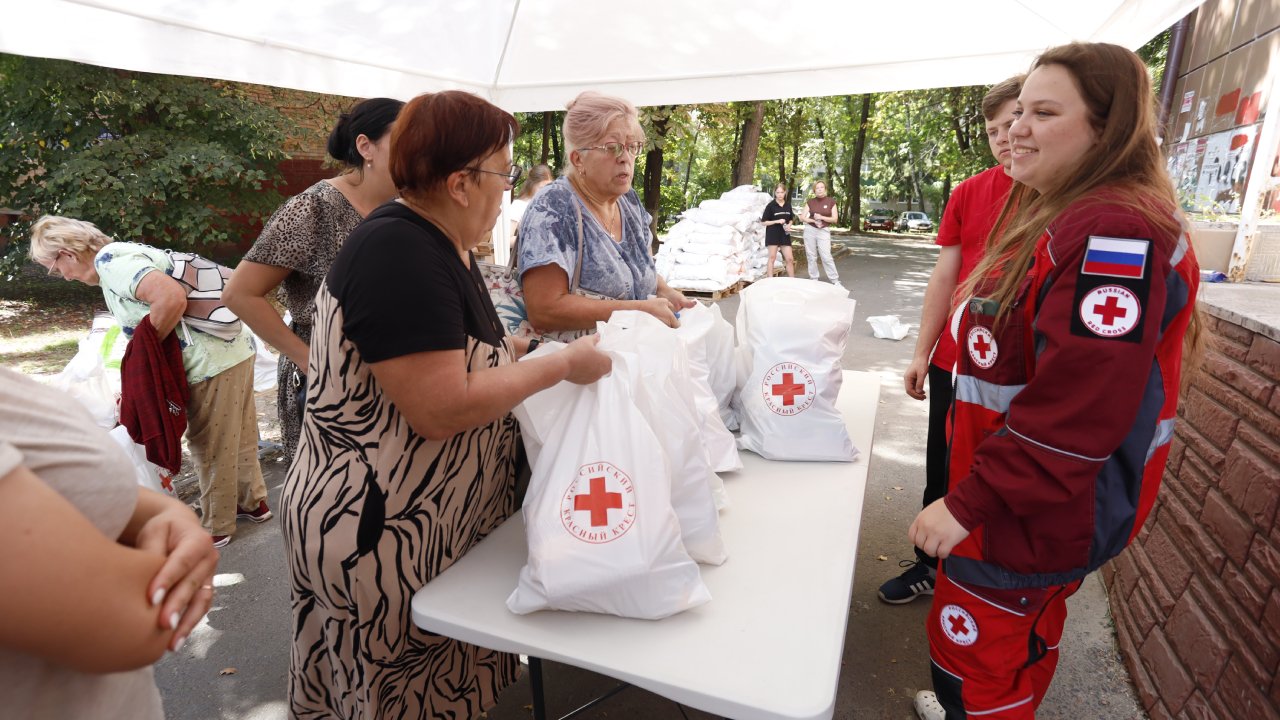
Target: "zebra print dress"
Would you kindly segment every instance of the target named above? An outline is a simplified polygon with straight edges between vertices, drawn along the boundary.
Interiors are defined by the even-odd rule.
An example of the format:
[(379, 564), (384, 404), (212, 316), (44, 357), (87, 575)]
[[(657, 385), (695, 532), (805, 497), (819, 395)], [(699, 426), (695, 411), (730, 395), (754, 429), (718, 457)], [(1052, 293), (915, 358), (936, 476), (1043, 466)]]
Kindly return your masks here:
[[(422, 631), (410, 621), (411, 596), (510, 516), (515, 508), (517, 424), (511, 415), (443, 441), (430, 441), (414, 432), (381, 390), (351, 341), (343, 335), (343, 310), (324, 284), (316, 298), (312, 368), (301, 440), (283, 491), (283, 531), (291, 574), (293, 631), (288, 697), (292, 717), (377, 720), (385, 718), (472, 718), (494, 704), (500, 691), (516, 679), (517, 658)], [(465, 354), (469, 372), (512, 362), (507, 343), (496, 347), (467, 336)]]

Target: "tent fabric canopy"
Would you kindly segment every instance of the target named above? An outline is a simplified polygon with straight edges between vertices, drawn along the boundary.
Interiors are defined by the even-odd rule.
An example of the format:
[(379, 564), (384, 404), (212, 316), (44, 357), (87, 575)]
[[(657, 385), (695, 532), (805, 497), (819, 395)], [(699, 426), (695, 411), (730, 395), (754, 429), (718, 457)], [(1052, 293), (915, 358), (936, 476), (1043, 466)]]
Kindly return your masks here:
[(639, 106), (819, 96), (991, 83), (1023, 70), (1043, 48), (1075, 40), (1104, 41), (1136, 48), (1198, 6), (1202, 0), (988, 0), (975, 4), (949, 0), (764, 2), (760, 0), (655, 0), (627, 4), (592, 0), (192, 0), (31, 0), (9, 4), (0, 31), (0, 52), (58, 58), (123, 69), (223, 79), (358, 97), (385, 96), (406, 99), (423, 92), (455, 88), (474, 92), (511, 111), (555, 110), (586, 88), (623, 96)]

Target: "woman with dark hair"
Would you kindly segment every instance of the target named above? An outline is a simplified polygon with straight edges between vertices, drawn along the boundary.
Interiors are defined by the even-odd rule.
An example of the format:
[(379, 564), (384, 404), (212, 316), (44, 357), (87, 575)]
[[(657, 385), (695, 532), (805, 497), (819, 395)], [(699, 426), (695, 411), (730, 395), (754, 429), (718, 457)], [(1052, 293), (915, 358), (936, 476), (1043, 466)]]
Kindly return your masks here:
[[(302, 407), (299, 398), (305, 385), (306, 357), (311, 335), (315, 293), (344, 240), (367, 214), (397, 194), (388, 169), (389, 131), (404, 103), (395, 99), (375, 98), (362, 101), (340, 116), (329, 137), (327, 148), (329, 155), (345, 167), (338, 176), (318, 182), (286, 202), (269, 219), (256, 242), (234, 272), (223, 293), (223, 302), (261, 338), (280, 351), (277, 399), (286, 456), (292, 459), (300, 431)], [(287, 326), (266, 297), (278, 288), (281, 301), (293, 319)]]
[(289, 689), (290, 712), (297, 718), (478, 717), (516, 677), (516, 658), (422, 631), (410, 621), (412, 594), (449, 566), (513, 513), (520, 438), (510, 409), (530, 395), (559, 382), (592, 383), (610, 369), (609, 361), (587, 337), (543, 358), (512, 362), (528, 350), (529, 340), (506, 338), (471, 251), (497, 223), (503, 197), (519, 175), (508, 148), (519, 127), (512, 115), (467, 92), (449, 91), (419, 96), (405, 106), (392, 132), (390, 165), (402, 197), (375, 210), (348, 238), (318, 293), (302, 436), (283, 491), (283, 532), (291, 572), (294, 633)]
[(1146, 67), (1134, 53), (1117, 45), (1076, 43), (1050, 49), (1038, 58), (1019, 95), (1010, 136), (1014, 189), (997, 222), (988, 252), (957, 295), (962, 301), (953, 320), (958, 345), (947, 496), (928, 505), (913, 522), (908, 535), (924, 552), (942, 559), (928, 623), (934, 690), (917, 694), (915, 711), (926, 720), (962, 717), (1032, 718), (1052, 679), (1066, 615), (1066, 601), (1088, 574), (1119, 553), (1141, 529), (1156, 496), (1173, 435), (1184, 350), (1195, 355), (1198, 269), (1156, 140), (1152, 95)]
[(788, 234), (788, 229), (795, 217), (787, 192), (786, 186), (780, 183), (775, 188), (773, 198), (764, 209), (761, 220), (766, 230), (766, 245), (768, 249), (768, 257), (766, 267), (766, 277), (771, 277), (778, 252), (781, 249), (785, 264), (786, 276), (794, 278), (794, 264), (791, 239)]

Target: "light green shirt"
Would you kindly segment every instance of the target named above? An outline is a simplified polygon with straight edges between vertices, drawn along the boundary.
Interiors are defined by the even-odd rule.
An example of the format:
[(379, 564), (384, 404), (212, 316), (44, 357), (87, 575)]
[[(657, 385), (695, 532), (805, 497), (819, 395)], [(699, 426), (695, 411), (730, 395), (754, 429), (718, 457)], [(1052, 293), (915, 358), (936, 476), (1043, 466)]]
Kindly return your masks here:
[[(150, 312), (150, 306), (136, 297), (135, 293), (139, 283), (146, 274), (155, 271), (170, 273), (174, 265), (165, 251), (146, 245), (128, 242), (113, 242), (99, 250), (94, 261), (106, 304), (126, 335), (131, 338), (136, 326)], [(235, 340), (225, 341), (181, 323), (173, 330), (182, 349), (183, 362), (189, 384), (199, 383), (239, 364), (255, 354), (251, 333), (247, 325), (243, 326), (240, 334)]]

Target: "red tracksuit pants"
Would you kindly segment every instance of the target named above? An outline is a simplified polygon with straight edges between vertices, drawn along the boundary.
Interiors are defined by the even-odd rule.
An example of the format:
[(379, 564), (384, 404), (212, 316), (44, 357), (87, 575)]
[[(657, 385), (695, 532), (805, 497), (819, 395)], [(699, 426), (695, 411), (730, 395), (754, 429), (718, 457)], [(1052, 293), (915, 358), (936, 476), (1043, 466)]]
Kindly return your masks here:
[(1032, 720), (1056, 670), (1059, 644), (1067, 614), (1066, 601), (1079, 587), (1080, 581), (1058, 586), (1012, 590), (994, 590), (955, 583), (945, 575), (945, 560), (939, 569), (932, 606), (927, 622), (934, 690), (947, 713), (947, 720), (974, 718), (985, 720)]

